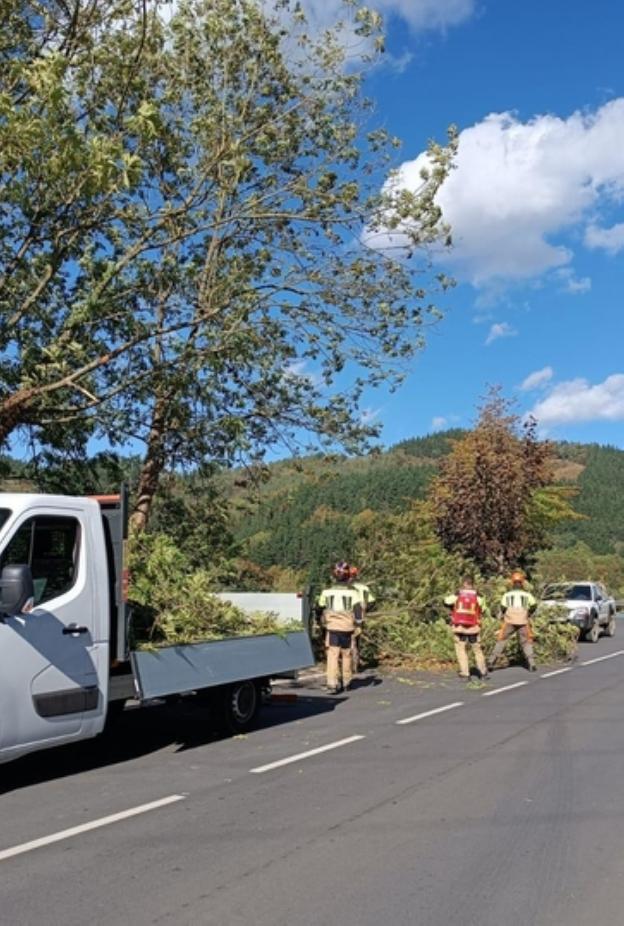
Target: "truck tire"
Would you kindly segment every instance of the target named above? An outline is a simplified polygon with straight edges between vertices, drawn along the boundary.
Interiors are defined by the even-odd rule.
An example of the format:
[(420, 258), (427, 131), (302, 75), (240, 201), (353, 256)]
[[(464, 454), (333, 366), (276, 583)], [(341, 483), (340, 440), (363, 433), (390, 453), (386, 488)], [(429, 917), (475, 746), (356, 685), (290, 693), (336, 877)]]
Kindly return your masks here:
[(597, 643), (601, 634), (601, 630), (598, 616), (593, 614), (592, 623), (589, 629), (586, 634), (586, 638), (589, 642), (593, 643)]
[(222, 717), (228, 730), (233, 733), (242, 733), (252, 728), (257, 716), (261, 703), (261, 694), (259, 685), (256, 681), (246, 680), (228, 686), (222, 690), (221, 707)]
[(126, 703), (126, 698), (109, 702), (103, 731), (104, 733), (108, 733), (115, 725), (123, 713)]
[(126, 703), (126, 699), (120, 699), (109, 702), (107, 712), (107, 721), (114, 721), (121, 716), (125, 708)]
[(614, 637), (616, 632), (616, 618), (614, 613), (611, 613), (609, 617), (609, 621), (605, 629), (605, 635), (609, 637)]

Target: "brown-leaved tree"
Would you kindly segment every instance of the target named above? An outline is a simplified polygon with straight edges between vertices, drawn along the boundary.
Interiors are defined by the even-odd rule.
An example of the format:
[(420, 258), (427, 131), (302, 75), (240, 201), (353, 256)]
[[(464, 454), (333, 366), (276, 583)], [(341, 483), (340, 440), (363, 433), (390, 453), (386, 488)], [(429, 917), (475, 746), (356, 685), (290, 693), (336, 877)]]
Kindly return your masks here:
[(476, 427), (457, 442), (448, 458), (442, 463), (439, 476), (433, 482), (430, 493), (437, 533), (447, 550), (461, 553), (475, 562), (484, 575), (500, 574), (515, 567), (529, 568), (536, 552), (548, 544), (550, 529), (562, 519), (575, 516), (569, 504), (570, 488), (552, 485), (554, 458), (552, 444), (538, 439), (534, 419), (521, 420), (512, 410), (512, 403), (501, 395), (497, 387), (490, 391), (480, 412)]

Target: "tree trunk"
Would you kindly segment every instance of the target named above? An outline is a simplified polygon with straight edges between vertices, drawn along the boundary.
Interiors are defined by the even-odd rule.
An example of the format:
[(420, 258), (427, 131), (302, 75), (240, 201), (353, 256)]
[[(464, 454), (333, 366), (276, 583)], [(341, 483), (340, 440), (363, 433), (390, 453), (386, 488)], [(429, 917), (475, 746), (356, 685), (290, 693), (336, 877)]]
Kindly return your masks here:
[(166, 431), (166, 421), (167, 401), (166, 397), (161, 396), (156, 399), (152, 419), (145, 458), (140, 471), (137, 502), (130, 519), (130, 529), (134, 532), (140, 532), (146, 529), (161, 476), (165, 466), (166, 456), (164, 446)]

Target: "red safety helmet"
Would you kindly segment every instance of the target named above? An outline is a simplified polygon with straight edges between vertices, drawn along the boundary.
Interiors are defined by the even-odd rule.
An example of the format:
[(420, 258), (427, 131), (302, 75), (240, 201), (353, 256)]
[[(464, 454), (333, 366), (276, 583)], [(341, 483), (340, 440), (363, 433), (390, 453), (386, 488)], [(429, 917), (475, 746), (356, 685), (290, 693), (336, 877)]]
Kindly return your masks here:
[(333, 568), (333, 577), (339, 581), (348, 582), (352, 576), (350, 565), (345, 561), (340, 561), (335, 564)]
[(511, 574), (510, 581), (512, 585), (524, 585), (525, 581), (525, 576), (523, 572), (519, 570), (516, 570)]

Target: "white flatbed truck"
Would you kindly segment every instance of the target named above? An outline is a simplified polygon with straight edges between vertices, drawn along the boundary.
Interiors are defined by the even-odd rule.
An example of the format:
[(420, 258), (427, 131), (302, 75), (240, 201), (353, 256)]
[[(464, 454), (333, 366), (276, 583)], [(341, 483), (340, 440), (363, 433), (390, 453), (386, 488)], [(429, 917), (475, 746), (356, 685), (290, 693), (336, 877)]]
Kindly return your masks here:
[[(211, 705), (218, 707), (231, 730), (240, 731), (252, 725), (261, 704), (261, 694), (273, 678), (292, 675), (315, 662), (308, 633), (307, 599), (294, 596), (253, 595), (254, 607), (269, 611), (285, 606), (290, 620), (295, 612), (301, 619), (301, 630), (134, 651), (129, 646), (128, 574), (126, 568), (127, 522), (127, 496), (124, 490), (118, 495), (93, 498), (21, 493), (0, 493), (0, 763), (34, 751), (99, 735), (109, 718), (131, 698), (142, 702), (182, 695), (206, 696)], [(241, 596), (233, 593), (231, 597), (240, 604)]]

